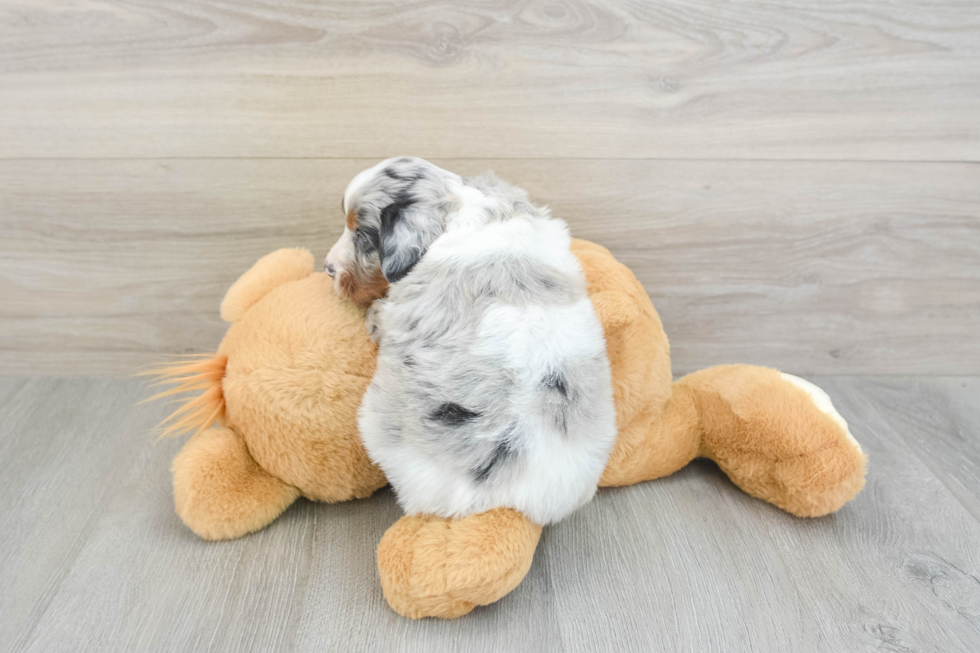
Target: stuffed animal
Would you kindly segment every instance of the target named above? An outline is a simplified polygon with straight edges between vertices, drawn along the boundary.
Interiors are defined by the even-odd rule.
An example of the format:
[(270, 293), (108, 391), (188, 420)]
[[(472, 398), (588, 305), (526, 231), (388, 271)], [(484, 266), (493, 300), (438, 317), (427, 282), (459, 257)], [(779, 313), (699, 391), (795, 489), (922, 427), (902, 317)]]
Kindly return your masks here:
[[(302, 249), (284, 249), (262, 258), (231, 287), (221, 305), (221, 317), (231, 324), (215, 355), (165, 366), (153, 373), (176, 386), (160, 395), (202, 390), (173, 415), (165, 433), (195, 431), (172, 465), (176, 511), (188, 527), (207, 540), (235, 538), (268, 525), (299, 496), (327, 503), (365, 497), (386, 484), (382, 471), (370, 461), (357, 433), (356, 410), (375, 369), (377, 347), (367, 338), (363, 311), (336, 295), (326, 274), (314, 272), (314, 256)], [(599, 485), (603, 487), (628, 485), (669, 475), (699, 456), (713, 460), (741, 489), (799, 517), (816, 517), (836, 511), (863, 488), (867, 458), (824, 392), (804, 380), (769, 369), (737, 364), (714, 367), (672, 381), (667, 338), (649, 298), (633, 274), (599, 245), (577, 240), (572, 245), (588, 280), (590, 297), (604, 328), (617, 412), (618, 438)], [(501, 507), (456, 521), (424, 515), (405, 515), (386, 532), (376, 551), (384, 596), (394, 610), (405, 616), (454, 618), (503, 597), (520, 583), (530, 567), (542, 528), (511, 508)]]

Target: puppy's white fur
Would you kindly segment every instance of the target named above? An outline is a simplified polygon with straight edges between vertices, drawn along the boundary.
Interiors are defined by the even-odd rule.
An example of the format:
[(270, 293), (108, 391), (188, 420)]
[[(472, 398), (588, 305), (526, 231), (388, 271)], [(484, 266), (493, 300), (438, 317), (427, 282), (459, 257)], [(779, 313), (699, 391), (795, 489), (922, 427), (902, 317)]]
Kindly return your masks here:
[[(369, 321), (380, 344), (378, 367), (359, 410), (359, 427), (369, 455), (384, 470), (406, 512), (458, 518), (497, 507), (515, 508), (540, 525), (559, 520), (592, 497), (617, 435), (611, 381), (602, 327), (587, 296), (584, 275), (571, 249), (566, 223), (527, 203), (524, 193), (492, 178), (465, 180), (416, 159), (401, 160), (407, 169), (421, 168), (440, 178), (435, 206), (449, 207), (437, 219), (440, 232), (403, 278), (391, 284), (387, 298), (373, 304)], [(355, 177), (344, 196), (345, 208), (357, 207), (359, 194), (393, 164), (389, 160)], [(398, 197), (416, 197), (408, 191), (399, 190)]]

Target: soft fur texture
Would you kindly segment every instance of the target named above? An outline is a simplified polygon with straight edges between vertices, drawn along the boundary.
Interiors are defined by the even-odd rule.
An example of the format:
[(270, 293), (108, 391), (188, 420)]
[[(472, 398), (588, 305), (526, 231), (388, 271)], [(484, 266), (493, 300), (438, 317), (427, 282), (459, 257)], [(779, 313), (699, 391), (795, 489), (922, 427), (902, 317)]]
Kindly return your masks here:
[[(356, 433), (356, 409), (375, 369), (376, 347), (369, 341), (363, 324), (364, 312), (330, 292), (330, 278), (312, 272), (312, 259), (302, 251), (281, 250), (259, 261), (229, 292), (244, 308), (222, 342), (214, 364), (186, 372), (210, 398), (186, 428), (198, 429), (223, 400), (218, 424), (193, 436), (173, 463), (174, 489), (178, 512), (190, 528), (209, 540), (234, 537), (265, 526), (298, 495), (331, 502), (366, 496), (386, 482), (379, 469), (371, 463)], [(711, 457), (738, 487), (795, 515), (813, 517), (836, 511), (863, 487), (867, 459), (826, 397), (812, 385), (772, 370), (739, 364), (699, 371), (672, 383), (667, 340), (655, 311), (638, 281), (601, 246), (574, 240), (572, 246), (587, 277), (589, 296), (605, 331), (619, 430), (615, 446), (600, 480), (600, 486), (626, 485), (671, 474), (698, 456)], [(505, 596), (527, 573), (542, 529), (518, 511), (500, 508), (456, 520), (426, 515), (406, 515), (388, 530), (378, 547), (378, 569), (386, 598), (396, 612), (409, 617), (455, 617)], [(223, 379), (213, 380), (218, 365), (226, 367)]]
[(433, 616), (452, 618), (466, 614), (478, 605), (487, 605), (500, 599), (516, 587), (529, 570), (542, 528), (510, 508), (496, 508), (462, 520), (450, 520), (429, 516), (399, 520), (385, 535), (378, 547), (378, 562), (383, 590), (390, 605), (400, 614), (414, 618)]
[[(178, 514), (190, 528), (206, 540), (237, 537), (266, 526), (299, 496), (330, 502), (366, 497), (387, 483), (382, 471), (370, 461), (358, 435), (355, 416), (363, 394), (375, 371), (377, 347), (365, 336), (363, 311), (336, 295), (326, 274), (313, 274), (313, 257), (308, 250), (284, 249), (265, 256), (232, 286), (222, 304), (222, 315), (234, 320), (214, 357), (166, 366), (156, 373), (165, 381), (178, 382), (177, 389), (200, 389), (204, 392), (184, 405), (193, 408), (177, 416), (190, 418), (174, 425), (195, 432), (173, 463), (174, 491)], [(217, 416), (221, 425), (208, 428)]]
[(243, 439), (229, 428), (215, 427), (193, 435), (172, 464), (176, 510), (188, 526), (205, 539), (214, 540), (233, 538), (261, 528), (273, 520), (301, 494), (299, 490), (265, 471), (251, 456)]
[(359, 411), (359, 429), (371, 458), (383, 469), (405, 512), (460, 518), (498, 507), (514, 508), (541, 525), (559, 520), (592, 498), (616, 436), (615, 411), (603, 332), (587, 294), (584, 275), (571, 249), (567, 225), (529, 202), (525, 192), (490, 175), (465, 179), (419, 158), (402, 157), (386, 160), (356, 176), (345, 191), (344, 206), (349, 214), (344, 234), (327, 259), (326, 268), (336, 276), (338, 290), (355, 299), (365, 293), (357, 280), (374, 279), (380, 271), (389, 286), (386, 297), (375, 301), (368, 314), (369, 331), (380, 344), (378, 367)]

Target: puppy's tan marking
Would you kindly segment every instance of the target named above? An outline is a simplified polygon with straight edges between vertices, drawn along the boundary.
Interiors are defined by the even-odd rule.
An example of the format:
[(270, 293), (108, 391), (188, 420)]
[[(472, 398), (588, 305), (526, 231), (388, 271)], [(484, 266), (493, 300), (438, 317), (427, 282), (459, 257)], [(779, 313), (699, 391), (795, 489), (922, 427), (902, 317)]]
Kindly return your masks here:
[(383, 297), (387, 294), (389, 285), (379, 268), (369, 280), (358, 280), (352, 272), (343, 272), (338, 281), (338, 287), (342, 295), (352, 300), (361, 308), (366, 308), (374, 301)]

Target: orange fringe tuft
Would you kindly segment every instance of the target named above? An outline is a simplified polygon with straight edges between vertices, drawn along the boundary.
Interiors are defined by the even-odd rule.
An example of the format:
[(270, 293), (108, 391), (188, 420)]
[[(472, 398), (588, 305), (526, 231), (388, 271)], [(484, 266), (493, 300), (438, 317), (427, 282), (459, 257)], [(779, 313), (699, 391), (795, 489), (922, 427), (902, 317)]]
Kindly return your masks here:
[(158, 381), (152, 385), (173, 385), (174, 387), (156, 394), (140, 403), (144, 403), (179, 394), (200, 390), (204, 391), (186, 402), (161, 422), (160, 427), (164, 427), (159, 438), (172, 437), (189, 432), (196, 435), (211, 426), (214, 421), (223, 417), (225, 406), (222, 388), (222, 384), (228, 357), (216, 355), (204, 355), (190, 361), (180, 361), (160, 365), (139, 375), (153, 377)]

